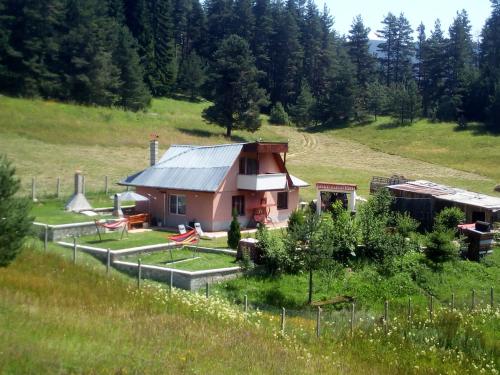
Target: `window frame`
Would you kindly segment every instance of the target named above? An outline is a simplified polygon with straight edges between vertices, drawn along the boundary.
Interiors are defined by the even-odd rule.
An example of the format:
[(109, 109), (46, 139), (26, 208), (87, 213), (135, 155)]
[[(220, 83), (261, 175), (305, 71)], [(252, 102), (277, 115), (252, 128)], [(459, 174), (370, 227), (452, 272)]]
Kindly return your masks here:
[[(234, 195), (232, 196), (231, 213), (231, 217), (235, 208), (237, 211), (238, 216), (245, 216), (245, 195)], [(237, 199), (241, 200), (239, 204), (235, 203)]]
[[(186, 216), (186, 214), (187, 208), (186, 210), (187, 202), (186, 195), (180, 194), (169, 194), (169, 201), (168, 199), (169, 205), (169, 214), (173, 215)], [(179, 198), (183, 199), (183, 205), (181, 206), (179, 204), (180, 199)], [(184, 212), (180, 212), (179, 207), (184, 207)], [(175, 203), (172, 202), (172, 198), (175, 198)]]
[[(276, 199), (277, 209), (280, 210), (288, 210), (289, 206), (289, 192), (287, 191), (283, 191), (281, 192), (277, 192), (277, 201)], [(282, 197), (284, 193), (285, 199), (285, 206), (279, 204), (284, 202), (280, 202), (280, 194)]]

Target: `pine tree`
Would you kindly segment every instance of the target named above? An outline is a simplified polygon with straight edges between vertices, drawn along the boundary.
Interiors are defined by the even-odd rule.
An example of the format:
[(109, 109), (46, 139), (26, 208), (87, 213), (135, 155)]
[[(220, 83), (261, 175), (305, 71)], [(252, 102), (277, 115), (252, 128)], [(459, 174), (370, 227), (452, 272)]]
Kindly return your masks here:
[(239, 242), (241, 239), (241, 231), (240, 224), (238, 220), (238, 215), (236, 211), (237, 210), (233, 210), (232, 219), (228, 233), (227, 243), (229, 248), (233, 249), (237, 249), (239, 244)]
[(196, 53), (195, 51), (192, 51), (182, 64), (180, 68), (178, 83), (178, 88), (183, 92), (188, 94), (191, 100), (195, 100), (198, 95), (200, 95), (200, 89), (206, 79), (206, 76), (203, 63), (200, 57)]
[(375, 81), (368, 84), (366, 91), (367, 102), (366, 105), (368, 111), (374, 116), (376, 122), (377, 116), (385, 112), (388, 104), (387, 90), (386, 86), (383, 85), (377, 81)]
[(389, 90), (389, 109), (393, 118), (398, 120), (401, 125), (408, 121), (411, 123), (419, 116), (421, 108), (421, 99), (416, 82), (411, 80), (406, 83), (401, 83), (392, 85)]
[(273, 21), (271, 13), (271, 6), (269, 0), (256, 0), (255, 5), (253, 9), (254, 13), (255, 23), (254, 33), (251, 44), (251, 48), (254, 56), (255, 56), (255, 63), (258, 70), (264, 73), (259, 81), (261, 87), (268, 91), (270, 90), (269, 78), (271, 74), (271, 63), (270, 59), (271, 53), (271, 42), (273, 30)]
[(23, 244), (27, 236), (31, 231), (33, 218), (29, 218), (30, 208), (30, 202), (26, 199), (15, 198), (15, 194), (19, 190), (20, 184), (19, 180), (15, 176), (15, 170), (5, 156), (0, 156), (0, 267), (8, 266), (16, 257), (21, 250)]
[(374, 69), (373, 64), (373, 57), (369, 51), (369, 36), (370, 29), (365, 27), (362, 18), (359, 14), (354, 20), (348, 35), (347, 48), (348, 53), (354, 66), (357, 84), (362, 89), (366, 88), (367, 84), (372, 78)]
[(385, 40), (377, 46), (377, 47), (381, 54), (380, 61), (381, 67), (382, 65), (384, 79), (387, 86), (391, 85), (393, 83), (395, 59), (394, 52), (397, 36), (397, 17), (390, 12), (381, 23), (384, 25), (383, 29), (377, 31), (377, 36)]
[(253, 4), (252, 0), (234, 0), (232, 14), (232, 18), (231, 33), (239, 36), (244, 39), (247, 43), (251, 43), (254, 35), (255, 21), (253, 10)]
[(315, 103), (308, 84), (303, 82), (300, 93), (295, 104), (290, 107), (289, 112), (292, 120), (295, 125), (299, 127), (306, 127), (311, 126), (312, 118), (312, 113), (313, 107)]
[(127, 109), (134, 111), (141, 110), (149, 106), (151, 99), (150, 94), (143, 80), (143, 72), (137, 52), (137, 44), (126, 27), (121, 27), (116, 48), (114, 52), (113, 58), (116, 65), (120, 70), (120, 83), (119, 92), (120, 98), (118, 104)]
[(231, 35), (223, 41), (220, 48), (216, 51), (211, 68), (212, 73), (211, 82), (215, 92), (213, 105), (204, 110), (203, 117), (206, 121), (226, 128), (226, 136), (231, 137), (232, 129), (245, 129), (251, 131), (257, 130), (261, 126), (260, 113), (260, 106), (267, 104), (265, 93), (258, 85), (258, 71), (255, 66), (248, 44), (245, 40), (235, 35)]

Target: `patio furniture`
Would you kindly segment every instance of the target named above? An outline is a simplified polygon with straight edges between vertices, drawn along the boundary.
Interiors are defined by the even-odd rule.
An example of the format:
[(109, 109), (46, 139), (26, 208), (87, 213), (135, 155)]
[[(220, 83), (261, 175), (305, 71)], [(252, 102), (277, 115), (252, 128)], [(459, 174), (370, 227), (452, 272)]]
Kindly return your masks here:
[(188, 245), (197, 244), (199, 241), (199, 237), (195, 229), (190, 230), (185, 233), (171, 236), (167, 237), (172, 241), (178, 244), (183, 245)]
[(126, 216), (126, 218), (128, 221), (128, 230), (133, 229), (134, 224), (135, 225), (139, 225), (140, 224), (143, 228), (144, 223), (149, 223), (149, 214), (143, 213), (139, 214), (138, 214)]
[(99, 240), (102, 241), (101, 233), (99, 229), (100, 228), (104, 228), (111, 231), (115, 231), (120, 229), (121, 227), (122, 229), (121, 239), (123, 239), (123, 236), (126, 231), (128, 234), (128, 224), (127, 226), (128, 220), (125, 218), (117, 220), (104, 222), (100, 222), (97, 220), (94, 221), (95, 223), (97, 233), (99, 237)]
[(184, 224), (180, 224), (179, 226), (178, 224), (178, 229), (180, 234), (185, 234), (187, 233), (186, 228)]

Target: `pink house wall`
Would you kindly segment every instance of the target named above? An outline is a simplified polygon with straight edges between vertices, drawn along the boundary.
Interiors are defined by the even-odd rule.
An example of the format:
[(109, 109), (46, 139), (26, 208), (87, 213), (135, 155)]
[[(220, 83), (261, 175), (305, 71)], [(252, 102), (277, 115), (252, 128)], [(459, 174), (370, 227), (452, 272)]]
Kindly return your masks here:
[[(288, 193), (288, 209), (277, 210), (277, 191), (267, 192), (254, 192), (237, 190), (237, 179), (239, 172), (239, 159), (237, 159), (221, 185), (218, 192), (214, 193), (139, 187), (136, 190), (139, 194), (150, 197), (150, 202), (137, 202), (137, 209), (141, 212), (150, 212), (152, 218), (157, 222), (161, 221), (163, 226), (172, 227), (194, 221), (200, 222), (205, 231), (219, 231), (228, 229), (232, 216), (232, 197), (245, 195), (245, 215), (239, 217), (239, 222), (246, 227), (253, 219), (253, 208), (259, 207), (262, 198), (266, 198), (270, 211), (269, 216), (278, 221), (286, 221), (293, 210), (297, 208), (299, 201), (299, 188), (291, 189)], [(259, 174), (282, 172), (274, 157), (271, 153), (259, 154)], [(186, 215), (171, 214), (169, 208), (169, 196), (172, 194), (184, 195), (186, 199)], [(239, 157), (256, 157), (255, 153), (242, 153)]]

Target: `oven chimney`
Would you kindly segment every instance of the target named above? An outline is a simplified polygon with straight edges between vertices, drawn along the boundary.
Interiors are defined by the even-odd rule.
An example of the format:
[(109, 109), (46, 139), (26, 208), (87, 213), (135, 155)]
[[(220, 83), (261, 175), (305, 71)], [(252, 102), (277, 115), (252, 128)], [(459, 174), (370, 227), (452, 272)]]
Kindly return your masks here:
[(159, 144), (158, 140), (158, 136), (155, 136), (154, 138), (150, 140), (150, 166), (154, 166), (157, 163), (158, 159), (158, 148)]
[(84, 194), (84, 177), (80, 171), (76, 171), (74, 178), (74, 193), (73, 195), (66, 205), (65, 208), (66, 211), (71, 211), (78, 212), (92, 209)]

